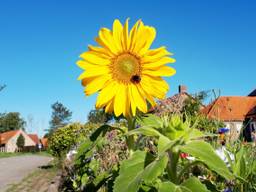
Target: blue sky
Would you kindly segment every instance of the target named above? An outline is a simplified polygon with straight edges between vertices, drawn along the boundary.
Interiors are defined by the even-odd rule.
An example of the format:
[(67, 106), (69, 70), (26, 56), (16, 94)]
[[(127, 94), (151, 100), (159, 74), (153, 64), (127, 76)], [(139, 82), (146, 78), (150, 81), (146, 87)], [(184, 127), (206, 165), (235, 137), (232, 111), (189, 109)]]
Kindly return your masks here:
[(0, 94), (0, 112), (18, 111), (26, 121), (29, 117), (33, 117), (33, 121), (28, 126), (28, 130), (42, 135), (44, 129), (48, 127), (51, 114), (51, 104), (59, 100), (73, 112), (73, 121), (86, 122), (87, 113), (93, 108), (96, 96), (84, 97), (83, 89), (76, 77), (82, 72), (75, 64), (80, 53), (87, 50), (87, 44), (95, 44), (94, 40), (100, 27), (111, 27), (114, 19), (118, 18), (123, 22), (128, 16), (132, 25), (139, 19), (143, 20), (145, 24), (154, 26), (157, 30), (157, 37), (154, 43), (153, 48), (163, 45), (167, 46), (168, 50), (174, 53), (177, 61), (174, 65), (178, 73), (173, 77), (168, 79), (170, 90), (167, 96), (175, 95), (179, 84), (186, 84), (190, 93), (194, 93), (202, 90), (221, 89), (221, 95), (246, 95), (256, 87), (255, 75), (256, 29), (256, 3), (251, 0), (177, 0), (155, 1), (151, 0), (130, 1), (110, 0), (106, 1), (52, 0), (1, 0), (0, 5), (0, 84), (8, 85)]

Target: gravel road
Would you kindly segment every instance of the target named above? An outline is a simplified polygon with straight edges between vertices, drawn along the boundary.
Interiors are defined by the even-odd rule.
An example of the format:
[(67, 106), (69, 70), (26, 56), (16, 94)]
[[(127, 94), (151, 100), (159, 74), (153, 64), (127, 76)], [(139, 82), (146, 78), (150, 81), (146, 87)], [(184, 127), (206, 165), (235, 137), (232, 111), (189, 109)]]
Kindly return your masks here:
[(9, 186), (10, 184), (14, 184), (19, 182), (30, 173), (37, 169), (40, 166), (46, 165), (53, 159), (50, 157), (34, 155), (23, 155), (25, 156), (20, 156), (4, 158), (0, 158), (0, 192), (4, 192)]

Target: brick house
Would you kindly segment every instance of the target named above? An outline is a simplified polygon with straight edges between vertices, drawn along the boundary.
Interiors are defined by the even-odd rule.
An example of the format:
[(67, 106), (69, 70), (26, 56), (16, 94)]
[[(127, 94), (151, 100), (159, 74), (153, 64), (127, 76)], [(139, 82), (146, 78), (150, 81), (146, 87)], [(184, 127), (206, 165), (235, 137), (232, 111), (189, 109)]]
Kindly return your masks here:
[(36, 143), (22, 130), (15, 130), (6, 132), (0, 134), (0, 152), (14, 152), (18, 150), (18, 148), (16, 144), (17, 142), (18, 137), (21, 135), (24, 137), (25, 141), (24, 147), (31, 147), (36, 145)]
[[(158, 101), (158, 104), (152, 109), (149, 111), (158, 115), (174, 113), (176, 114), (181, 112), (182, 111), (185, 104), (185, 101), (189, 98), (194, 99), (194, 97), (187, 92), (187, 87), (184, 85), (179, 85), (178, 89), (178, 93), (172, 96), (162, 100)], [(201, 104), (201, 108), (205, 107), (203, 106), (205, 105)]]

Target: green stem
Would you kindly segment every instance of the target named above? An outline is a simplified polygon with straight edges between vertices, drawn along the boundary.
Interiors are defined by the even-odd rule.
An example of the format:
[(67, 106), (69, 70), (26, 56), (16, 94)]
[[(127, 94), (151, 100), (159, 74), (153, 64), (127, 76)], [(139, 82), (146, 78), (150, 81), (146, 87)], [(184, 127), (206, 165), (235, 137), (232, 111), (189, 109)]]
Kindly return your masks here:
[[(135, 148), (135, 144), (134, 137), (135, 136), (131, 135), (129, 137), (128, 135), (127, 142), (128, 147), (130, 154), (130, 155), (134, 152)], [(134, 130), (135, 128), (135, 119), (133, 118), (127, 118), (128, 126), (128, 131)]]
[(179, 157), (179, 152), (177, 152), (171, 151), (173, 152), (168, 152), (169, 158), (169, 162), (167, 168), (168, 174), (170, 179), (173, 183), (178, 184), (177, 172), (177, 168)]

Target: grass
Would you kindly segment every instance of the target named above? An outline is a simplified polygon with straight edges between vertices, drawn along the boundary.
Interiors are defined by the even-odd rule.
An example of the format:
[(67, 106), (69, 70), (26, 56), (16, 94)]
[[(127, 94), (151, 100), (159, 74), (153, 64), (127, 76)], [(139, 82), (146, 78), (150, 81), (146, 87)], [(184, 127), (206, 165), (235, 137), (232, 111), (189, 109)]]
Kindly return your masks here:
[(53, 180), (56, 176), (59, 170), (58, 169), (52, 162), (52, 163), (46, 166), (43, 166), (38, 169), (30, 174), (26, 177), (20, 182), (19, 183), (10, 185), (10, 187), (5, 191), (8, 192), (32, 192), (36, 191), (39, 192), (43, 192), (48, 191), (49, 187), (52, 183)]
[(10, 153), (4, 152), (0, 152), (0, 158), (4, 158), (17, 156), (28, 155), (38, 155), (47, 156), (51, 156), (48, 152), (44, 151), (40, 152), (20, 152)]

